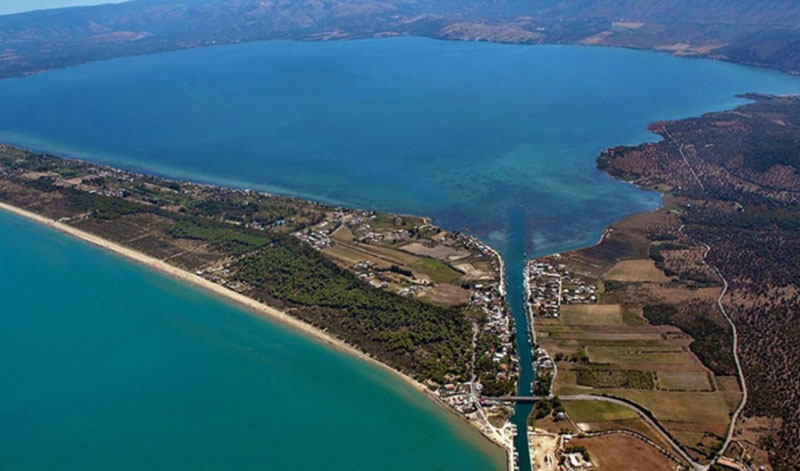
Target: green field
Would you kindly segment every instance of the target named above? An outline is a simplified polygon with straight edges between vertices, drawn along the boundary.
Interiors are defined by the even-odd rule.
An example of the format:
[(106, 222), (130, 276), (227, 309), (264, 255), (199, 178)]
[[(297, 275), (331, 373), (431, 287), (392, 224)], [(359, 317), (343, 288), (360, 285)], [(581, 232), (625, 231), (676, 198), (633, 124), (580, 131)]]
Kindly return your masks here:
[(698, 371), (678, 372), (673, 372), (659, 371), (658, 376), (659, 388), (667, 390), (711, 391), (712, 390), (707, 373)]
[(608, 402), (592, 401), (565, 401), (564, 406), (571, 419), (578, 423), (596, 423), (614, 421), (637, 419), (638, 415), (630, 409), (620, 405)]

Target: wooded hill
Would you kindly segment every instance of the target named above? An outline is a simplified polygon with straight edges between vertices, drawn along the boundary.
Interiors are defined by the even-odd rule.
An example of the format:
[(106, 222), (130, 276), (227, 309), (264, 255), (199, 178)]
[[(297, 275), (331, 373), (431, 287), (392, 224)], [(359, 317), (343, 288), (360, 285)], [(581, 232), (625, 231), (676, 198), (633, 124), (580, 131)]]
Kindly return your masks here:
[(18, 76), (103, 59), (177, 49), (269, 39), (320, 40), (412, 35), (455, 40), (482, 40), (513, 43), (552, 44), (587, 44), (663, 50), (682, 55), (712, 57), (795, 72), (800, 71), (800, 3), (790, 0), (718, 0), (703, 2), (691, 0), (465, 0), (319, 0), (135, 0), (120, 4), (50, 10), (0, 16), (0, 77)]
[[(800, 332), (800, 97), (782, 97), (752, 96), (758, 101), (731, 111), (712, 113), (696, 118), (652, 125), (651, 129), (665, 137), (661, 142), (633, 147), (621, 147), (605, 152), (599, 159), (599, 167), (618, 177), (633, 181), (640, 186), (670, 188), (670, 197), (681, 224), (680, 233), (710, 248), (707, 259), (728, 281), (730, 289), (723, 302), (738, 328), (740, 353), (750, 394), (745, 410), (745, 419), (738, 424), (739, 443), (765, 450), (775, 470), (794, 470), (800, 468), (800, 419), (800, 389), (798, 383)], [(657, 322), (680, 322), (671, 310), (651, 308), (648, 318)], [(712, 362), (709, 367), (730, 369), (729, 364)], [(689, 330), (703, 327), (684, 318)], [(712, 352), (717, 348), (710, 344), (700, 355)], [(701, 328), (700, 336), (708, 334), (708, 329)]]

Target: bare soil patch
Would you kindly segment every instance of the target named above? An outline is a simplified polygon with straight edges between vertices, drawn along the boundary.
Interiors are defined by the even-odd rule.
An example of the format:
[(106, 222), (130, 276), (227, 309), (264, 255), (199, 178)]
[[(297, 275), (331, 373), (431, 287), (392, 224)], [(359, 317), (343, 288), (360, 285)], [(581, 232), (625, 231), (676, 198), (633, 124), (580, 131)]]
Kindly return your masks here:
[(615, 265), (603, 275), (605, 279), (628, 282), (650, 282), (663, 283), (669, 281), (669, 279), (664, 272), (656, 267), (653, 259), (636, 259), (632, 260), (624, 260), (619, 262)]
[(569, 445), (584, 446), (588, 449), (592, 460), (599, 470), (604, 471), (631, 469), (631, 464), (636, 462), (635, 469), (654, 471), (673, 471), (676, 464), (665, 456), (655, 448), (632, 436), (621, 434), (603, 436), (582, 438), (574, 441)]

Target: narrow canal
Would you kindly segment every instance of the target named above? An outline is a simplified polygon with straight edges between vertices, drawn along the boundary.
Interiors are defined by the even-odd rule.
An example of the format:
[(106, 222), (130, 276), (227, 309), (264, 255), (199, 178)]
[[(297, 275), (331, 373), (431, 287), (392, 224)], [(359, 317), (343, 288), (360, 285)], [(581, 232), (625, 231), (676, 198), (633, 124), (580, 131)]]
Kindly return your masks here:
[[(532, 347), (528, 331), (527, 313), (525, 308), (524, 279), (523, 274), (526, 261), (526, 229), (524, 213), (521, 209), (517, 208), (510, 211), (508, 221), (508, 235), (507, 244), (503, 254), (505, 269), (507, 299), (516, 327), (516, 342), (520, 363), (520, 375), (517, 394), (521, 396), (529, 396), (532, 392), (532, 383), (534, 379), (534, 374), (532, 362)], [(531, 471), (527, 435), (527, 419), (532, 408), (532, 404), (516, 404), (512, 420), (518, 431), (514, 444), (515, 449), (518, 453), (518, 464), (520, 471)]]

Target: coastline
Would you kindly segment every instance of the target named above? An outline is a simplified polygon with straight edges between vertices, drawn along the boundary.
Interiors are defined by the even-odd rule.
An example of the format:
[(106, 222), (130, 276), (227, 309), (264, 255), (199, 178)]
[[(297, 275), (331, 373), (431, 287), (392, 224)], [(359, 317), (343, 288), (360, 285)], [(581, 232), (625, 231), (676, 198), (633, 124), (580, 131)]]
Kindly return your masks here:
[[(487, 433), (480, 427), (454, 411), (436, 396), (423, 384), (330, 334), (277, 309), (192, 273), (176, 267), (156, 258), (60, 222), (0, 201), (0, 210), (13, 214), (58, 231), (128, 260), (233, 303), (258, 317), (276, 322), (328, 347), (376, 366), (390, 373), (425, 396), (448, 413), (476, 429), (478, 433), (492, 445), (499, 447), (505, 452), (507, 470), (513, 469), (513, 443), (504, 443), (501, 438)], [(502, 259), (497, 252), (491, 249), (498, 258), (502, 268)]]
[[(531, 267), (538, 261), (544, 258), (556, 258), (600, 246), (614, 231), (616, 225), (640, 215), (661, 211), (665, 208), (664, 197), (669, 194), (669, 190), (638, 184), (633, 181), (628, 181), (612, 174), (606, 169), (601, 169), (598, 161), (597, 169), (616, 181), (630, 184), (641, 191), (652, 192), (661, 195), (661, 204), (655, 209), (632, 213), (610, 223), (604, 228), (596, 242), (564, 251), (551, 253), (527, 259), (524, 266), (524, 281), (525, 305), (529, 331), (535, 348), (541, 349), (544, 356), (552, 361), (552, 376), (549, 396), (552, 398), (558, 372), (558, 367), (548, 351), (541, 347), (536, 347), (536, 338), (535, 317), (533, 313), (534, 304), (530, 302), (531, 286)], [(747, 399), (746, 388), (742, 400), (731, 418), (725, 443), (714, 455), (707, 464), (702, 464), (687, 454), (685, 445), (679, 443), (649, 409), (634, 401), (606, 394), (582, 394), (562, 396), (562, 400), (589, 400), (615, 403), (633, 410), (649, 427), (663, 438), (681, 458), (695, 470), (706, 471), (725, 453), (736, 429), (737, 419), (744, 407)], [(723, 283), (720, 294), (715, 300), (726, 320), (732, 326), (734, 353), (737, 347), (736, 326), (728, 317), (722, 304), (722, 300), (728, 289), (727, 281), (716, 267), (712, 267)], [(674, 461), (679, 460), (648, 437), (643, 437), (648, 445), (660, 450)], [(739, 366), (739, 360), (736, 356), (739, 384), (745, 384), (745, 379)], [(710, 247), (702, 243), (706, 250), (703, 256), (704, 264)], [(608, 150), (604, 149), (600, 155)]]

